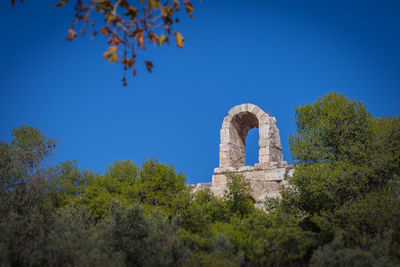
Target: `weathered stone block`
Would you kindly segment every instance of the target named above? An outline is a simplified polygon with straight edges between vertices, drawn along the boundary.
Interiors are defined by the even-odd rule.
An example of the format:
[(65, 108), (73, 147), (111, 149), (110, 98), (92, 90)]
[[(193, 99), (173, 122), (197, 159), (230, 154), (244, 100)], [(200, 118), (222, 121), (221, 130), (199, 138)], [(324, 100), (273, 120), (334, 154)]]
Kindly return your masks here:
[[(258, 207), (263, 207), (263, 202), (266, 197), (279, 197), (280, 183), (285, 184), (284, 176), (287, 171), (290, 176), (293, 172), (293, 168), (283, 161), (279, 131), (276, 125), (276, 119), (270, 116), (257, 106), (249, 103), (233, 107), (223, 121), (220, 133), (220, 163), (219, 167), (214, 169), (214, 174), (212, 177), (212, 183), (201, 184), (195, 185), (193, 191), (209, 188), (216, 196), (222, 196), (226, 189), (227, 180), (226, 173), (235, 173), (243, 175), (250, 183), (253, 190), (253, 197)], [(247, 132), (254, 127), (259, 128), (259, 162), (253, 166), (245, 166), (245, 143)]]
[(270, 116), (265, 113), (261, 115), (259, 119), (259, 123), (261, 124), (261, 123), (265, 124), (263, 123), (267, 124), (269, 122), (270, 118)]

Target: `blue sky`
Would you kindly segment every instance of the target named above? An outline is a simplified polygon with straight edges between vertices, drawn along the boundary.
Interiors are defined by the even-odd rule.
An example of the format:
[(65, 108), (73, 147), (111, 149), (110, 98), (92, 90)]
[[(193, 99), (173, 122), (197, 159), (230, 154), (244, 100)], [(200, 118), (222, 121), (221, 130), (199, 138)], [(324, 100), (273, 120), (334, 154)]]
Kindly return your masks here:
[[(353, 99), (362, 101), (375, 116), (398, 114), (400, 94), (400, 0), (340, 0), (336, 1), (324, 0), (259, 0), (211, 0), (193, 1), (196, 11), (194, 21), (183, 16), (179, 28), (186, 40), (184, 50), (172, 46), (145, 50), (140, 60), (152, 60), (156, 66), (150, 75), (139, 65), (137, 78), (128, 80), (129, 84), (126, 88), (121, 85), (122, 68), (118, 65), (109, 65), (101, 56), (107, 49), (101, 37), (91, 40), (83, 38), (67, 43), (65, 36), (73, 14), (71, 5), (58, 9), (51, 8), (57, 1), (28, 1), (12, 9), (8, 0), (0, 2), (1, 51), (0, 70), (0, 140), (10, 141), (10, 133), (13, 128), (26, 124), (39, 127), (46, 135), (58, 138), (61, 142), (54, 161), (76, 159), (80, 167), (102, 172), (116, 160), (130, 159), (139, 164), (147, 157), (154, 156), (162, 162), (171, 163), (186, 174), (190, 183), (211, 181), (212, 170), (218, 166), (219, 131), (223, 118), (231, 107), (244, 103), (253, 103), (277, 118), (285, 160), (290, 161), (288, 135), (295, 132), (294, 107), (311, 102), (330, 91), (340, 92)], [(257, 161), (257, 130), (251, 130), (248, 137), (247, 158), (250, 165)]]

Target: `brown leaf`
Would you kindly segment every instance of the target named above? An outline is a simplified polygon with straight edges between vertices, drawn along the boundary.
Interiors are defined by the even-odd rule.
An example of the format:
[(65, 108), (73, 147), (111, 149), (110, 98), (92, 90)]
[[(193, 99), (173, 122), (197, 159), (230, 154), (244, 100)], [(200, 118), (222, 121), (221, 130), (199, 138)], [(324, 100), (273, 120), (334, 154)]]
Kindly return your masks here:
[(123, 15), (128, 16), (130, 16), (130, 20), (136, 20), (138, 12), (137, 8), (133, 7), (134, 6), (129, 6), (128, 11), (128, 12)]
[(104, 53), (102, 57), (105, 58), (109, 58), (109, 62), (108, 63), (110, 64), (114, 62), (118, 62), (119, 60), (117, 55), (116, 52), (118, 48), (117, 46), (112, 46), (110, 47), (109, 47), (107, 52)]
[(193, 15), (192, 14), (195, 10), (192, 5), (191, 2), (192, 1), (184, 1), (184, 4), (187, 12), (190, 17), (193, 18)]
[(129, 58), (128, 64), (129, 68), (132, 68), (135, 64), (135, 56), (131, 56), (133, 57), (130, 59)]
[(168, 45), (169, 43), (169, 38), (163, 34), (162, 34), (158, 40), (158, 45), (161, 46), (165, 41)]
[(116, 46), (120, 43), (124, 43), (124, 41), (117, 35), (113, 35), (107, 42), (107, 44), (114, 44), (112, 45)]
[(159, 8), (161, 6), (162, 6), (159, 2), (159, 0), (149, 0), (148, 2), (148, 6), (153, 8), (155, 10)]
[(170, 36), (171, 33), (171, 28), (167, 25), (165, 25), (165, 29)]
[(107, 27), (104, 27), (100, 28), (100, 30), (102, 33), (103, 38), (107, 35), (111, 33), (110, 29), (106, 26)]
[(62, 0), (56, 4), (55, 7), (56, 8), (60, 7), (66, 4), (69, 0)]
[(152, 73), (153, 63), (149, 61), (145, 61), (146, 69), (147, 67), (148, 72)]
[(70, 34), (65, 37), (67, 39), (65, 40), (71, 41), (75, 39), (76, 37), (77, 39), (77, 34), (75, 30), (71, 28), (68, 30), (68, 34)]
[(165, 25), (171, 25), (173, 22), (172, 17), (174, 13), (173, 7), (165, 7), (161, 9), (163, 10), (162, 11), (161, 16)]
[(159, 38), (154, 32), (150, 32), (148, 35), (149, 43), (156, 42), (158, 42)]
[(145, 47), (144, 44), (144, 34), (142, 30), (141, 29), (135, 33), (134, 36), (140, 47), (144, 48)]
[(74, 39), (77, 38), (77, 34), (75, 30), (71, 28), (68, 30), (69, 35)]
[(176, 43), (179, 48), (183, 48), (183, 45), (185, 41), (182, 35), (178, 32), (174, 32), (175, 38)]
[(133, 57), (129, 59), (125, 57), (121, 62), (123, 65), (124, 63), (125, 69), (132, 68), (135, 64), (135, 58)]
[(109, 23), (113, 21), (113, 19), (114, 21), (116, 16), (112, 15), (114, 14), (108, 13), (107, 13), (106, 16), (106, 21)]

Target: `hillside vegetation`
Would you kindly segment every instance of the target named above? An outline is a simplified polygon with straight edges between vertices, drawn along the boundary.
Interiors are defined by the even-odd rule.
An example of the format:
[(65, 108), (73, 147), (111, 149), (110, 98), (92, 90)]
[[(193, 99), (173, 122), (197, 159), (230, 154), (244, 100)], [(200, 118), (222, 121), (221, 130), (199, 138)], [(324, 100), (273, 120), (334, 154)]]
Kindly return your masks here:
[(315, 102), (296, 108), (297, 132), (290, 136), (289, 141), (296, 169), (292, 177), (286, 177), (290, 184), (281, 191), (282, 199), (269, 199), (265, 202), (267, 213), (255, 208), (249, 196), (251, 187), (240, 175), (229, 175), (228, 189), (223, 198), (217, 198), (207, 189), (191, 195), (184, 173), (176, 173), (174, 167), (150, 158), (140, 166), (130, 161), (115, 161), (103, 175), (79, 168), (76, 161), (67, 161), (51, 167), (50, 161), (58, 141), (45, 136), (39, 129), (24, 125), (12, 131), (12, 142), (0, 142), (0, 266), (309, 266), (400, 266), (400, 116), (374, 118), (361, 102), (353, 101), (337, 93), (330, 93)]

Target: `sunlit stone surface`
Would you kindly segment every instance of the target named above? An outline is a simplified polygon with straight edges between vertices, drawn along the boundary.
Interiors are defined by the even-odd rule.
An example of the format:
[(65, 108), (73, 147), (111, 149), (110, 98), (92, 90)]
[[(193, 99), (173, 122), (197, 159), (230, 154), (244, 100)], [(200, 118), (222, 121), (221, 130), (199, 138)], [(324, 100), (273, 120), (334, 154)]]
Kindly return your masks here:
[[(202, 189), (208, 188), (217, 196), (222, 196), (226, 188), (226, 173), (235, 173), (242, 174), (250, 183), (253, 191), (252, 196), (254, 198), (256, 206), (261, 208), (266, 197), (279, 197), (279, 191), (281, 186), (284, 182), (284, 176), (287, 172), (290, 176), (294, 169), (283, 160), (279, 131), (276, 125), (276, 119), (270, 116), (257, 106), (252, 104), (243, 104), (234, 107), (229, 110), (228, 115), (224, 118), (220, 132), (219, 168), (215, 168), (211, 183), (201, 183), (193, 186), (193, 192)], [(253, 128), (259, 128), (259, 162), (252, 166), (245, 166), (246, 159), (245, 150), (247, 133)]]

